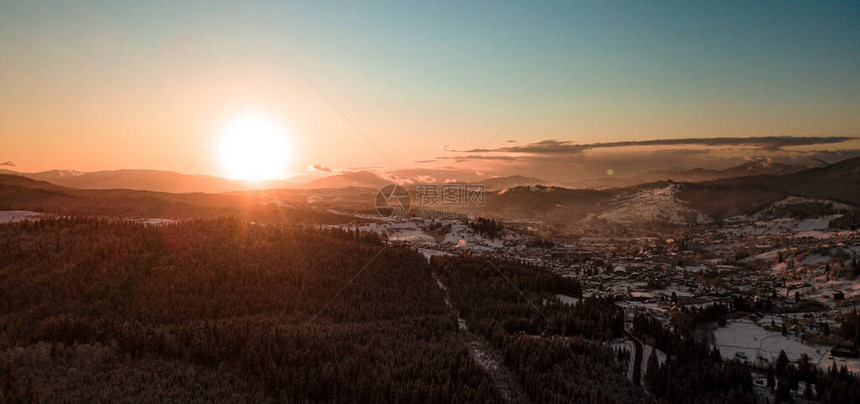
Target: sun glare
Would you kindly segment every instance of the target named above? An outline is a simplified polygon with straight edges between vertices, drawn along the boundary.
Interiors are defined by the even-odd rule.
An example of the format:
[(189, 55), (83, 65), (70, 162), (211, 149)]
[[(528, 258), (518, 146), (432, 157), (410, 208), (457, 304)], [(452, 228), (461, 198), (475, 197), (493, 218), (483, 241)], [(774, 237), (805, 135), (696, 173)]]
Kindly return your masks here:
[(254, 180), (284, 179), (289, 150), (286, 135), (282, 130), (264, 116), (259, 114), (248, 114), (240, 117), (229, 123), (223, 130), (220, 136), (219, 153), (220, 162), (227, 177), (231, 179)]

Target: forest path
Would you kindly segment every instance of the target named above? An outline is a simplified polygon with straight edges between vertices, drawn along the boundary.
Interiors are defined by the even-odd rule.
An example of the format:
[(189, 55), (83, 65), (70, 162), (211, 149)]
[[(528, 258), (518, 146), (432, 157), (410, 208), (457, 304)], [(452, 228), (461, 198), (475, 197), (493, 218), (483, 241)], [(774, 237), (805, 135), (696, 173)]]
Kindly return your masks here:
[(469, 331), (465, 319), (459, 317), (459, 313), (450, 301), (447, 288), (434, 271), (432, 275), (443, 292), (446, 305), (458, 316), (458, 326), (461, 333), (461, 339), (468, 349), (473, 359), (488, 372), (492, 379), (496, 389), (507, 403), (522, 404), (531, 402), (518, 380), (515, 373), (504, 365), (504, 359), (501, 353), (489, 344), (487, 340), (482, 336)]
[(633, 342), (636, 350), (634, 358), (633, 377), (633, 383), (637, 386), (641, 385), (641, 370), (643, 358), (643, 346), (641, 342), (631, 334), (625, 330), (624, 332), (625, 336)]

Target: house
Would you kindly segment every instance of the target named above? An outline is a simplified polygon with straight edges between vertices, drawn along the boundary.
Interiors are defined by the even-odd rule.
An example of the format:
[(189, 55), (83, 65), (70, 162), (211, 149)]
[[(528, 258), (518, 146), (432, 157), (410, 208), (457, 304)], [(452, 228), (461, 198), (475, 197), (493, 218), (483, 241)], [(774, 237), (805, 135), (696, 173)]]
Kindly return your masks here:
[(860, 355), (857, 348), (848, 347), (842, 346), (838, 346), (831, 349), (831, 356), (841, 357), (856, 358)]

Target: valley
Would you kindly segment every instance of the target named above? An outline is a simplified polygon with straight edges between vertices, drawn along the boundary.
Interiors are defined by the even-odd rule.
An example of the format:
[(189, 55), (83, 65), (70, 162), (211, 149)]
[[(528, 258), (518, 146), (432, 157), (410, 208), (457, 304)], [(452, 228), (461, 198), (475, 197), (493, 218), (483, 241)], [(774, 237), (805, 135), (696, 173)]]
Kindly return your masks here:
[[(681, 402), (700, 386), (712, 386), (695, 393), (712, 401), (731, 396), (742, 401), (782, 397), (835, 397), (827, 386), (846, 374), (860, 374), (860, 360), (856, 356), (860, 287), (860, 235), (851, 198), (793, 195), (778, 186), (750, 189), (738, 184), (659, 182), (606, 190), (569, 189), (536, 185), (488, 191), (482, 210), (488, 218), (470, 219), (439, 206), (422, 207), (401, 218), (384, 218), (372, 212), (373, 190), (364, 188), (253, 191), (221, 194), (175, 194), (120, 190), (79, 190), (13, 176), (1, 176), (6, 209), (0, 213), (6, 236), (4, 306), (9, 310), (42, 295), (60, 305), (28, 314), (7, 310), (0, 318), (7, 326), (3, 339), (7, 361), (46, 361), (44, 350), (90, 349), (109, 359), (128, 351), (125, 339), (134, 338), (135, 356), (157, 367), (177, 356), (207, 383), (231, 376), (204, 376), (208, 364), (229, 364), (248, 380), (269, 380), (273, 375), (248, 362), (238, 368), (235, 355), (253, 347), (241, 344), (232, 352), (209, 352), (211, 339), (190, 351), (172, 343), (198, 324), (217, 327), (219, 336), (237, 326), (284, 328), (284, 345), (311, 329), (348, 333), (368, 327), (394, 331), (413, 322), (435, 324), (421, 333), (444, 333), (442, 345), (426, 348), (447, 350), (473, 381), (452, 388), (481, 400), (513, 402), (553, 401), (552, 397), (638, 402), (645, 397)], [(308, 278), (274, 253), (289, 246), (304, 263), (332, 259), (309, 255), (296, 241), (341, 243), (341, 238), (363, 246), (364, 255), (330, 265), (332, 280)], [(74, 383), (63, 372), (8, 378), (6, 390), (25, 397), (24, 380), (40, 385), (32, 395), (88, 395), (84, 390), (51, 390), (40, 383)], [(296, 392), (250, 382), (242, 393), (269, 399), (311, 397), (323, 402), (363, 392)], [(170, 256), (211, 261), (211, 243), (224, 243), (218, 254), (241, 254), (231, 265), (174, 272), (166, 268), (189, 265)], [(54, 231), (93, 238), (98, 227), (117, 235), (90, 245), (106, 248), (50, 246)], [(30, 251), (58, 251), (45, 263), (77, 262), (71, 271), (47, 278), (39, 274)], [(418, 270), (387, 286), (373, 283), (381, 271), (405, 271), (405, 267), (376, 261), (408, 259)], [(77, 292), (61, 292), (53, 282), (65, 279), (74, 285), (80, 270), (97, 283), (76, 285)], [(707, 196), (720, 190), (742, 196), (717, 205)], [(670, 378), (691, 389), (669, 390), (654, 378)], [(704, 370), (720, 376), (681, 379), (683, 372)], [(368, 311), (392, 292), (400, 295), (381, 310)], [(11, 292), (13, 286), (43, 291), (27, 298)], [(782, 372), (793, 366), (813, 366), (802, 376)], [(333, 337), (328, 343), (374, 353)], [(194, 304), (178, 311), (171, 302), (190, 298)], [(116, 259), (91, 261), (91, 254), (116, 254)], [(590, 387), (573, 387), (584, 376), (594, 381)], [(730, 378), (741, 384), (729, 390), (719, 388)], [(126, 370), (146, 377), (136, 361)], [(152, 238), (131, 251), (122, 245)], [(318, 368), (320, 380), (340, 383)], [(148, 283), (177, 283), (159, 291)], [(415, 389), (428, 376), (414, 373)], [(144, 334), (126, 334), (132, 323)], [(433, 390), (441, 399), (455, 390)], [(42, 244), (25, 244), (27, 233)], [(399, 389), (411, 385), (398, 375)], [(283, 384), (297, 375), (283, 372)], [(66, 357), (72, 367), (82, 358)], [(284, 366), (298, 359), (284, 356)]]

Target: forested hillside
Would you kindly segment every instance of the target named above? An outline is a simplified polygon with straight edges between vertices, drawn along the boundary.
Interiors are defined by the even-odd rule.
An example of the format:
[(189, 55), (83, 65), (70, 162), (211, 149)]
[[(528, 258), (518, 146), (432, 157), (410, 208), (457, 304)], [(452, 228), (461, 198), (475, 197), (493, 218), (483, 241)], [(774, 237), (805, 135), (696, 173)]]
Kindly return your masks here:
[[(390, 244), (374, 233), (296, 225), (266, 225), (233, 218), (190, 220), (153, 227), (125, 220), (67, 217), (0, 224), (0, 402), (119, 402), (129, 397), (152, 402), (218, 401), (223, 402), (502, 402), (512, 397), (500, 387), (497, 366), (505, 369), (523, 400), (539, 403), (584, 402), (755, 402), (750, 369), (740, 362), (723, 360), (716, 351), (690, 337), (689, 330), (667, 328), (653, 318), (637, 315), (632, 330), (624, 331), (624, 313), (612, 298), (582, 298), (582, 284), (526, 262), (469, 255), (435, 256), (430, 260), (410, 247)], [(790, 365), (774, 370), (776, 380), (817, 382), (822, 388), (815, 398), (848, 403), (856, 394), (856, 380), (843, 372), (813, 373), (799, 364), (795, 374)], [(641, 388), (628, 379), (632, 355), (618, 343), (633, 336), (669, 355), (662, 365), (650, 356)], [(488, 365), (480, 356), (498, 352), (498, 363)], [(558, 294), (579, 300), (576, 304), (563, 303)]]
[[(120, 401), (131, 396), (148, 401), (187, 401), (192, 400), (319, 402), (367, 401), (388, 402), (498, 402), (485, 371), (470, 358), (458, 337), (456, 318), (450, 313), (422, 255), (406, 248), (385, 246), (376, 235), (334, 230), (255, 225), (231, 219), (192, 221), (166, 226), (145, 226), (128, 222), (81, 218), (29, 221), (0, 227), (0, 401)], [(339, 293), (354, 275), (354, 281)]]
[(513, 369), (530, 399), (535, 402), (638, 402), (647, 401), (644, 390), (633, 385), (625, 376), (629, 353), (611, 348), (606, 342), (623, 334), (623, 314), (610, 299), (587, 299), (573, 306), (562, 304), (555, 295), (581, 296), (581, 286), (573, 279), (559, 277), (544, 269), (523, 263), (510, 261), (492, 261), (478, 257), (432, 257), (431, 264), (448, 286), (453, 304), (467, 321), (469, 329), (480, 334), (504, 354), (505, 365)]
[[(286, 198), (285, 194), (279, 194), (274, 191), (264, 191), (224, 194), (187, 193), (181, 194), (121, 189), (100, 190), (73, 189), (14, 175), (0, 175), (0, 210), (27, 210), (59, 215), (78, 215), (123, 218), (152, 218), (183, 219), (225, 217), (233, 216), (264, 223), (348, 223), (355, 218), (330, 213), (299, 203), (295, 205), (285, 203), (279, 198)], [(292, 202), (301, 200), (302, 196), (291, 195), (288, 199)], [(269, 203), (277, 199), (276, 203)]]

